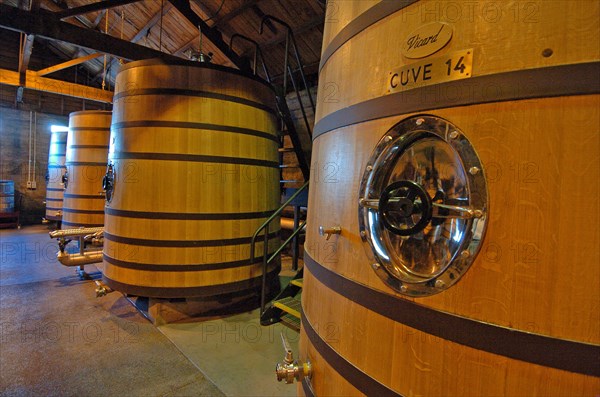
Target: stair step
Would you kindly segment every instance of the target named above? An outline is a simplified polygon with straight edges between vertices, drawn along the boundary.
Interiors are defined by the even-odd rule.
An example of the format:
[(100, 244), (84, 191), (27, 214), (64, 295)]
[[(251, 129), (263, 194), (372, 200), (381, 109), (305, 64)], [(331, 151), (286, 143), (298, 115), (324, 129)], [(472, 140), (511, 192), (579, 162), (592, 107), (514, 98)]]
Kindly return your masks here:
[(290, 284), (295, 285), (301, 288), (303, 287), (303, 279), (294, 279), (290, 281)]
[(290, 165), (282, 164), (278, 166), (280, 167), (278, 168), (299, 168), (299, 166), (297, 165)]
[(284, 314), (281, 318), (281, 323), (298, 332), (300, 331), (301, 321), (299, 320), (301, 319), (289, 314)]
[(280, 183), (304, 183), (304, 181), (300, 180), (280, 180)]
[(273, 302), (273, 306), (278, 308), (295, 317), (300, 318), (301, 304), (300, 300), (296, 299), (293, 297), (287, 297), (280, 300)]
[(294, 148), (288, 147), (284, 147), (282, 148), (278, 148), (278, 152), (282, 153), (285, 152), (293, 152), (294, 150)]

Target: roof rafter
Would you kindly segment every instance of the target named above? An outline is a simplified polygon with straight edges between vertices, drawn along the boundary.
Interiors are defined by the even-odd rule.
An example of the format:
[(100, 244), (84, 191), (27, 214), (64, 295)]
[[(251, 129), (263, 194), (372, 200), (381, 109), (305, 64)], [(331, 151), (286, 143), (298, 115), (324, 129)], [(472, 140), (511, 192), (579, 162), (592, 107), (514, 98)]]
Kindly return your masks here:
[(81, 57), (77, 58), (55, 65), (46, 68), (35, 72), (37, 76), (42, 76), (77, 65), (99, 57), (104, 54), (98, 53), (94, 53)]

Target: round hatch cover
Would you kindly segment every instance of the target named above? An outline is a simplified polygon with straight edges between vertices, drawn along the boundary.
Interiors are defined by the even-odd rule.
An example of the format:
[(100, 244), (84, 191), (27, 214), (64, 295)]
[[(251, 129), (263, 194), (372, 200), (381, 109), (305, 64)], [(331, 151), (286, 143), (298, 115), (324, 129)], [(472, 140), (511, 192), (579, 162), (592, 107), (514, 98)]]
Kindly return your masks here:
[(367, 164), (361, 183), (359, 198), (359, 223), (361, 235), (367, 253), (377, 274), (393, 289), (410, 296), (426, 296), (440, 292), (456, 283), (468, 269), (477, 254), (485, 231), (488, 203), (486, 181), (481, 163), (474, 149), (462, 131), (448, 121), (437, 117), (421, 115), (409, 118), (396, 125), (380, 140)]

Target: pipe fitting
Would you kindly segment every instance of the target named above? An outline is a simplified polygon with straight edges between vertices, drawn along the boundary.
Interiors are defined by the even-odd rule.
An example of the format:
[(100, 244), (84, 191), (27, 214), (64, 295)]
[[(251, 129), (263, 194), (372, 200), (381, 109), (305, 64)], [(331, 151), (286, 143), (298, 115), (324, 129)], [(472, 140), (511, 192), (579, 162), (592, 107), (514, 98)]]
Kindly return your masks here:
[(69, 254), (63, 251), (59, 251), (57, 254), (57, 259), (62, 265), (70, 267), (102, 262), (103, 256), (102, 251), (97, 251), (89, 253), (81, 254)]
[(91, 234), (95, 234), (104, 231), (103, 227), (94, 227), (92, 228), (83, 228), (69, 229), (57, 230), (49, 232), (50, 238), (61, 238), (77, 236), (86, 236)]

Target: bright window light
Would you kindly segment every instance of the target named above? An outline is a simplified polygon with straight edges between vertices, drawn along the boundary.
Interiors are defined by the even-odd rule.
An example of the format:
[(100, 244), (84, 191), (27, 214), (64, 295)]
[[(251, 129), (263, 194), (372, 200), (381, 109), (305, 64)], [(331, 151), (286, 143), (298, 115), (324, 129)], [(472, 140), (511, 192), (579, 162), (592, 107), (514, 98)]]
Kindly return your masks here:
[(50, 129), (52, 133), (59, 132), (68, 132), (68, 127), (66, 126), (55, 125), (51, 125)]

